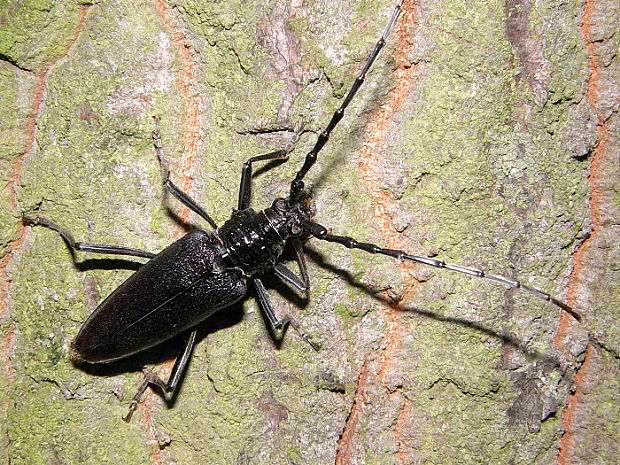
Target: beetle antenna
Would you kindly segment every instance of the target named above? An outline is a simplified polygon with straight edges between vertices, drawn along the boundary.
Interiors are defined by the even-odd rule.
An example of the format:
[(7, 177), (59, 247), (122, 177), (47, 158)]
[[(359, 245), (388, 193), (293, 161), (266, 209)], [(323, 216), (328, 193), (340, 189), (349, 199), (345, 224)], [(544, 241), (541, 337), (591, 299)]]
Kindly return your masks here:
[(582, 315), (576, 310), (564, 302), (540, 290), (523, 284), (519, 281), (471, 267), (447, 263), (438, 259), (407, 254), (403, 251), (378, 247), (375, 244), (359, 242), (352, 238), (347, 236), (341, 236), (328, 234), (327, 228), (317, 223), (308, 221), (302, 225), (310, 234), (318, 239), (326, 241), (340, 244), (350, 249), (359, 249), (369, 253), (386, 255), (401, 261), (407, 260), (433, 267), (456, 272), (480, 278), (485, 278), (513, 288), (524, 290), (543, 300), (550, 302), (568, 313), (578, 321), (582, 321)]
[(357, 77), (341, 105), (334, 113), (326, 128), (320, 133), (314, 146), (311, 151), (307, 153), (303, 166), (297, 173), (291, 184), (290, 191), (290, 197), (296, 199), (300, 194), (303, 189), (303, 179), (312, 166), (315, 164), (319, 153), (328, 140), (331, 133), (343, 117), (346, 109), (364, 82), (366, 75), (370, 69), (382, 49), (402, 10), (402, 6), (403, 0), (400, 0), (395, 7), (391, 16), (383, 32), (366, 62), (365, 66)]

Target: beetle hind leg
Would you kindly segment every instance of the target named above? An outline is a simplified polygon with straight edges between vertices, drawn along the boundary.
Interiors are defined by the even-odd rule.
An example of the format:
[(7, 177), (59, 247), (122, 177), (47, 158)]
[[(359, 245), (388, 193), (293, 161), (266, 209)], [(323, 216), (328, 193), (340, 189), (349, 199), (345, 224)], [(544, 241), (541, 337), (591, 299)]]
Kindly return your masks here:
[(157, 387), (163, 395), (165, 400), (170, 400), (173, 396), (185, 372), (194, 347), (197, 331), (196, 327), (190, 331), (183, 349), (177, 358), (169, 376), (168, 381), (165, 381), (158, 376), (151, 373), (144, 373), (145, 378), (139, 387), (130, 404), (129, 411), (123, 418), (124, 422), (129, 422), (144, 394), (149, 385)]

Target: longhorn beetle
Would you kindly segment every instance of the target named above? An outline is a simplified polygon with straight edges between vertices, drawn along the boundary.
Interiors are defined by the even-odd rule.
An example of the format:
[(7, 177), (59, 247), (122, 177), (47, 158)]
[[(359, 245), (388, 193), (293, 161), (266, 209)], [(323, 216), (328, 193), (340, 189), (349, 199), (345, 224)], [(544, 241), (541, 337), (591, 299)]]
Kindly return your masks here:
[[(438, 259), (418, 256), (356, 240), (350, 237), (330, 234), (324, 226), (312, 220), (314, 212), (310, 193), (305, 187), (304, 178), (360, 88), (383, 47), (401, 12), (402, 0), (397, 3), (381, 36), (340, 106), (319, 136), (291, 183), (287, 197), (275, 199), (270, 207), (257, 212), (250, 208), (252, 167), (255, 162), (287, 159), (300, 132), (286, 149), (252, 157), (243, 165), (237, 207), (224, 225), (218, 226), (212, 217), (170, 179), (170, 170), (164, 151), (157, 118), (152, 136), (162, 175), (164, 188), (184, 205), (200, 216), (212, 227), (213, 231), (193, 230), (157, 254), (133, 248), (78, 242), (68, 230), (45, 218), (22, 216), (27, 223), (42, 225), (57, 231), (73, 250), (96, 253), (141, 257), (150, 259), (101, 303), (85, 322), (70, 347), (71, 358), (78, 362), (95, 363), (110, 362), (137, 353), (182, 333), (186, 334), (185, 345), (177, 358), (167, 381), (148, 373), (132, 400), (125, 420), (129, 421), (147, 387), (151, 384), (170, 396), (174, 392), (191, 356), (199, 323), (217, 311), (228, 307), (246, 296), (249, 286), (253, 286), (268, 323), (273, 330), (282, 330), (289, 324), (315, 349), (320, 348), (302, 330), (295, 320), (288, 316), (279, 318), (274, 311), (261, 277), (265, 273), (271, 273), (300, 292), (308, 294), (310, 284), (301, 241), (310, 238), (337, 243), (349, 248), (409, 261), (481, 278), (487, 278), (507, 286), (524, 290), (555, 305), (580, 320), (580, 314), (563, 302), (542, 291), (522, 284), (518, 281), (470, 267), (446, 263)], [(282, 263), (282, 254), (288, 244), (293, 245), (301, 275), (297, 276)]]

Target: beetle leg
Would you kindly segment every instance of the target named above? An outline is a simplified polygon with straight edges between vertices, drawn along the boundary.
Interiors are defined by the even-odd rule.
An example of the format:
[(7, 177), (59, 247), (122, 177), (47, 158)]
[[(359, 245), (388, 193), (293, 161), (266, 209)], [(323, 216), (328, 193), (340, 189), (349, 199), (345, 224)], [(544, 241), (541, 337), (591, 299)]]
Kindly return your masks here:
[(291, 286), (296, 290), (305, 294), (306, 298), (307, 298), (309, 290), (307, 284), (282, 263), (277, 263), (273, 270), (275, 275), (283, 281)]
[(237, 210), (241, 210), (249, 208), (251, 201), (251, 191), (252, 187), (251, 183), (252, 173), (252, 163), (259, 161), (274, 160), (288, 160), (288, 156), (293, 150), (303, 131), (306, 122), (303, 122), (296, 127), (292, 140), (285, 149), (272, 152), (266, 154), (253, 157), (245, 162), (242, 169), (242, 174), (240, 182), (238, 204)]
[(263, 283), (259, 278), (252, 278), (257, 293), (258, 301), (264, 313), (271, 328), (274, 332), (283, 329), (288, 325), (297, 331), (301, 338), (305, 340), (314, 350), (319, 351), (320, 347), (319, 345), (311, 340), (310, 336), (306, 334), (292, 317), (288, 315), (282, 318), (278, 318), (275, 314), (273, 307), (269, 299)]
[(148, 386), (151, 385), (158, 387), (164, 395), (165, 400), (171, 398), (176, 390), (184, 374), (194, 346), (197, 332), (196, 328), (190, 331), (183, 350), (176, 359), (173, 367), (171, 371), (167, 382), (165, 382), (158, 376), (151, 373), (145, 373), (145, 377), (133, 398), (130, 404), (129, 410), (123, 420), (129, 422), (141, 399)]
[(206, 212), (201, 206), (188, 195), (175, 185), (170, 179), (170, 173), (169, 164), (165, 156), (159, 128), (159, 117), (155, 117), (155, 128), (152, 134), (153, 141), (158, 159), (161, 167), (163, 187), (175, 197), (184, 205), (207, 221), (214, 229), (217, 229), (217, 225), (213, 219)]
[(301, 273), (301, 277), (306, 287), (306, 298), (310, 297), (309, 296), (310, 286), (310, 282), (309, 275), (303, 250), (303, 246), (300, 240), (296, 239), (292, 239), (292, 243), (296, 256), (299, 267)]
[(295, 251), (297, 260), (301, 274), (301, 278), (296, 275), (282, 263), (276, 264), (273, 271), (276, 276), (286, 283), (294, 287), (298, 291), (304, 293), (306, 299), (309, 299), (310, 283), (309, 276), (301, 242), (295, 238), (292, 242), (293, 247)]
[(238, 206), (238, 210), (242, 210), (246, 209), (250, 206), (251, 198), (251, 187), (252, 167), (252, 163), (259, 161), (274, 160), (288, 160), (289, 150), (278, 150), (266, 154), (253, 157), (246, 161), (243, 166), (239, 190)]
[(135, 248), (98, 244), (75, 241), (71, 232), (66, 229), (43, 217), (38, 217), (32, 218), (22, 215), (23, 220), (33, 225), (42, 225), (58, 232), (73, 251), (80, 251), (104, 254), (123, 255), (133, 256), (147, 258), (154, 258), (156, 254)]

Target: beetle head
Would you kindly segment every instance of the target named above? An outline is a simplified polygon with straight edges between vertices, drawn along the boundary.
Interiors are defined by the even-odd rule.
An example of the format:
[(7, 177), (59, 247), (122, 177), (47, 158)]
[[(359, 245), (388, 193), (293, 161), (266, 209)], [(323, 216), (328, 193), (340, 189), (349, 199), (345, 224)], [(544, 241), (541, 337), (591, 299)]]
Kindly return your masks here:
[(298, 237), (302, 236), (304, 232), (303, 223), (310, 220), (314, 215), (314, 209), (309, 192), (303, 191), (295, 199), (287, 198), (279, 198), (275, 199), (272, 205), (273, 210), (285, 218), (286, 229), (289, 237)]

